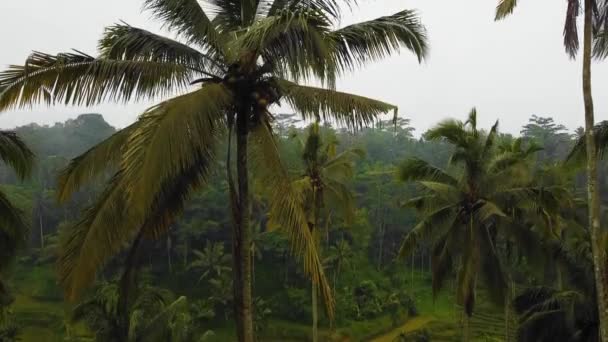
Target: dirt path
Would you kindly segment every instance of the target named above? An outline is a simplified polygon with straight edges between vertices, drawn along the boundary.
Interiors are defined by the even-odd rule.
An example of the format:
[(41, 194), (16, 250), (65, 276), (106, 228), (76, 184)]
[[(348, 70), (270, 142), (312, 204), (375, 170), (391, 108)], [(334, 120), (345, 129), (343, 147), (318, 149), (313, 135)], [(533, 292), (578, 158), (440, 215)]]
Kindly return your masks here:
[(418, 330), (424, 327), (430, 322), (434, 320), (434, 318), (430, 316), (419, 316), (407, 321), (406, 323), (381, 336), (370, 341), (373, 342), (392, 342), (403, 332), (410, 332)]

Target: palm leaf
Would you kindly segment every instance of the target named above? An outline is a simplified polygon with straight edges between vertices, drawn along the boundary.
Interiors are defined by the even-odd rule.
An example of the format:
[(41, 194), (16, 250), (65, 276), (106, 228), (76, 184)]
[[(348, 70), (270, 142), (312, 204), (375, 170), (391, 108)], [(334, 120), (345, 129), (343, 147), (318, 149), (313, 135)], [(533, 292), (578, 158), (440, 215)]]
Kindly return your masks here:
[(517, 5), (517, 0), (500, 0), (496, 10), (495, 20), (499, 20), (503, 19), (512, 13)]
[(95, 203), (86, 210), (82, 218), (73, 226), (61, 232), (60, 249), (61, 253), (57, 261), (59, 282), (63, 285), (67, 299), (75, 300), (84, 289), (93, 283), (97, 272), (107, 260), (122, 250), (129, 241), (135, 237), (137, 222), (127, 212), (127, 203), (124, 195), (125, 187), (122, 181), (121, 174), (117, 173), (108, 184)]
[(568, 4), (567, 9), (566, 16), (563, 33), (564, 39), (564, 44), (566, 51), (570, 56), (571, 58), (575, 57), (578, 51), (579, 45), (578, 30), (577, 19), (580, 12), (580, 0), (567, 0)]
[(194, 43), (204, 48), (212, 49), (213, 55), (223, 56), (224, 46), (222, 38), (197, 0), (144, 0), (144, 9), (151, 11), (155, 18), (161, 20), (166, 28), (175, 32), (189, 43)]
[(29, 57), (24, 66), (14, 65), (0, 73), (0, 110), (26, 106), (38, 103), (53, 104), (62, 103), (68, 105), (93, 105), (108, 100), (121, 101), (138, 100), (172, 94), (177, 90), (186, 89), (190, 80), (195, 73), (183, 65), (171, 62), (137, 61), (98, 59), (79, 52), (54, 55), (36, 52)]
[(30, 225), (23, 210), (14, 206), (2, 191), (0, 191), (0, 272), (8, 266), (15, 256), (18, 249), (24, 246), (28, 236), (29, 236), (29, 229)]
[(73, 193), (77, 191), (85, 184), (106, 171), (111, 171), (117, 169), (119, 165), (129, 137), (136, 128), (137, 122), (115, 133), (111, 136), (72, 160), (60, 173), (57, 188), (57, 196), (60, 202), (67, 201)]
[(186, 297), (182, 296), (164, 308), (143, 327), (137, 337), (136, 341), (158, 341), (162, 340), (161, 335), (170, 324), (171, 319), (180, 311), (186, 310), (187, 301)]
[(145, 201), (150, 204), (150, 209), (145, 214), (134, 208), (134, 204), (128, 200), (127, 185), (122, 173), (117, 173), (108, 184), (105, 190), (94, 205), (87, 209), (83, 218), (72, 227), (61, 233), (61, 254), (58, 260), (59, 279), (65, 290), (66, 296), (71, 299), (77, 298), (81, 292), (93, 282), (98, 271), (108, 260), (125, 248), (140, 230), (148, 236), (156, 238), (167, 231), (176, 216), (182, 211), (186, 201), (192, 192), (206, 182), (209, 172), (209, 156), (196, 153), (182, 171), (161, 181), (157, 191), (150, 200)]
[(278, 148), (268, 124), (260, 124), (251, 133), (251, 139), (256, 142), (252, 146), (252, 163), (262, 184), (271, 191), (269, 203), (270, 207), (269, 211), (273, 221), (287, 233), (292, 245), (292, 249), (298, 258), (302, 258), (305, 273), (311, 278), (313, 283), (317, 284), (324, 298), (328, 315), (333, 321), (334, 313), (334, 301), (329, 284), (325, 276), (322, 263), (319, 257), (315, 241), (308, 226), (308, 221), (305, 213), (302, 195), (295, 190), (283, 165), (280, 160)]
[(420, 62), (424, 59), (428, 51), (426, 31), (416, 11), (405, 10), (389, 16), (381, 17), (376, 19), (347, 26), (331, 33), (330, 37), (337, 42), (336, 48), (337, 60), (344, 69), (350, 70), (363, 65), (368, 62), (378, 60), (399, 52), (403, 46), (414, 53)]
[(418, 245), (426, 238), (434, 240), (441, 237), (439, 233), (443, 233), (447, 227), (449, 227), (453, 224), (456, 217), (454, 213), (454, 205), (450, 204), (437, 208), (424, 216), (407, 234), (404, 239), (399, 250), (399, 256), (403, 258), (411, 254)]
[(264, 57), (265, 62), (273, 66), (275, 75), (282, 77), (290, 77), (297, 81), (310, 78), (314, 76), (333, 85), (335, 80), (335, 68), (331, 67), (335, 64), (332, 58), (330, 42), (323, 38), (329, 30), (329, 23), (312, 11), (305, 9), (300, 10), (281, 12), (282, 14), (261, 19), (252, 24), (247, 31), (234, 40), (231, 45), (233, 51), (253, 51)]
[(396, 107), (387, 103), (355, 95), (319, 88), (299, 85), (289, 81), (281, 80), (279, 84), (288, 103), (308, 120), (319, 118), (355, 129), (372, 123), (380, 115), (396, 109)]
[(447, 202), (452, 203), (458, 203), (461, 199), (462, 195), (458, 188), (452, 185), (444, 183), (432, 181), (419, 181), (418, 184), (429, 190), (439, 198)]
[(139, 211), (146, 214), (151, 205), (151, 201), (160, 190), (161, 185), (165, 179), (169, 179), (186, 170), (194, 158), (201, 156), (207, 159), (213, 159), (218, 140), (224, 133), (225, 111), (229, 109), (232, 99), (232, 93), (221, 84), (208, 84), (199, 90), (166, 101), (148, 110), (139, 118), (136, 129), (129, 137), (121, 164), (128, 189), (129, 199)]
[(4, 131), (0, 130), (0, 159), (14, 170), (17, 176), (22, 180), (30, 176), (34, 163), (34, 154), (25, 143), (15, 132), (9, 131)]
[(213, 73), (221, 73), (224, 69), (220, 64), (211, 57), (206, 55), (191, 47), (179, 42), (127, 24), (118, 24), (106, 28), (103, 36), (99, 43), (100, 56), (105, 59), (116, 60), (137, 60), (175, 63), (184, 65), (194, 70)]
[(400, 180), (405, 182), (412, 181), (425, 181), (440, 182), (454, 186), (458, 184), (457, 180), (443, 170), (434, 166), (419, 158), (409, 158), (400, 165), (397, 171), (397, 176)]

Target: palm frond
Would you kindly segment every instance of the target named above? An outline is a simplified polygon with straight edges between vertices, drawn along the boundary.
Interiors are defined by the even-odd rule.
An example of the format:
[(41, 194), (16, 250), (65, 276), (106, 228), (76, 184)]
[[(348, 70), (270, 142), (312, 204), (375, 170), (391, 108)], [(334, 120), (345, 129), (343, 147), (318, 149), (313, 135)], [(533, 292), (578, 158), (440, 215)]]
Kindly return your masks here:
[(158, 340), (162, 333), (170, 324), (173, 317), (180, 312), (186, 310), (187, 306), (187, 301), (186, 297), (182, 296), (159, 311), (146, 325), (142, 327), (138, 336), (138, 341), (153, 341)]
[(500, 0), (498, 5), (496, 9), (495, 20), (499, 20), (503, 19), (512, 13), (517, 5), (517, 0)]
[(360, 96), (319, 88), (299, 85), (285, 80), (281, 80), (280, 85), (283, 90), (283, 94), (288, 103), (308, 120), (319, 118), (355, 129), (373, 123), (379, 115), (383, 114), (396, 109), (394, 105)]
[(28, 236), (30, 225), (24, 212), (23, 209), (14, 206), (5, 194), (0, 190), (0, 272), (8, 266), (15, 256), (18, 249), (24, 246)]
[(448, 119), (439, 123), (439, 124), (427, 131), (424, 135), (425, 138), (432, 141), (445, 141), (449, 143), (458, 147), (465, 146), (467, 142), (466, 139), (466, 135), (462, 133), (466, 131), (463, 122), (459, 120)]
[(222, 38), (209, 18), (197, 0), (144, 0), (144, 9), (151, 11), (154, 17), (162, 21), (165, 28), (173, 31), (185, 39), (189, 43), (194, 43), (206, 49), (212, 49), (213, 54), (217, 56), (223, 56), (224, 47)]
[(58, 260), (59, 279), (65, 290), (66, 296), (71, 299), (77, 298), (83, 290), (93, 282), (98, 271), (108, 260), (123, 250), (139, 231), (150, 237), (157, 238), (168, 230), (174, 219), (182, 210), (191, 192), (206, 182), (210, 171), (209, 156), (196, 153), (179, 173), (163, 179), (152, 199), (146, 200), (150, 205), (149, 211), (141, 212), (135, 208), (135, 204), (129, 201), (127, 192), (128, 184), (121, 172), (117, 173), (108, 184), (105, 190), (94, 205), (87, 209), (83, 218), (72, 227), (61, 233), (61, 254)]
[(119, 131), (74, 159), (60, 172), (57, 187), (57, 197), (61, 203), (68, 200), (73, 193), (77, 191), (86, 183), (105, 172), (110, 172), (117, 169), (119, 165), (128, 140), (131, 133), (136, 130), (137, 122)]
[(210, 56), (206, 55), (199, 51), (189, 46), (169, 38), (163, 37), (148, 31), (125, 24), (117, 24), (106, 28), (102, 38), (99, 43), (100, 58), (114, 60), (135, 60), (174, 63), (181, 64), (198, 71), (216, 74), (221, 74), (224, 70), (220, 63)]
[(360, 23), (353, 24), (332, 32), (329, 37), (337, 42), (336, 47), (337, 62), (341, 65), (343, 69), (350, 70), (361, 66), (370, 61), (376, 61), (399, 52), (403, 46), (414, 53), (420, 62), (424, 59), (428, 51), (426, 31), (417, 12), (412, 10), (405, 10), (395, 14)]
[(567, 9), (566, 16), (563, 33), (564, 39), (564, 46), (567, 52), (571, 58), (575, 57), (578, 51), (579, 47), (578, 28), (577, 19), (580, 12), (580, 0), (568, 0), (568, 4)]
[(19, 178), (23, 180), (31, 175), (34, 163), (34, 154), (20, 137), (15, 132), (0, 130), (0, 159), (11, 167)]
[(61, 253), (57, 261), (59, 281), (63, 286), (67, 299), (74, 300), (79, 296), (83, 289), (93, 283), (97, 272), (107, 260), (122, 250), (125, 246), (135, 235), (138, 224), (134, 218), (127, 213), (127, 204), (124, 194), (125, 189), (120, 173), (117, 173), (108, 184), (95, 203), (86, 210), (82, 218), (73, 226), (61, 232), (60, 249)]
[(451, 276), (453, 271), (453, 262), (452, 255), (454, 254), (453, 235), (449, 235), (442, 238), (435, 244), (432, 250), (432, 278), (433, 298), (435, 299), (444, 285), (445, 280)]
[(151, 206), (151, 201), (160, 190), (163, 180), (169, 179), (187, 169), (193, 159), (198, 156), (212, 159), (220, 138), (224, 133), (225, 111), (229, 109), (232, 99), (232, 93), (224, 86), (220, 84), (207, 84), (198, 90), (161, 103), (145, 112), (139, 119), (137, 123), (137, 129), (130, 134), (121, 164), (125, 180), (129, 185), (127, 190), (129, 199), (139, 211), (143, 213), (147, 212)]
[(453, 203), (462, 200), (462, 194), (458, 188), (453, 185), (445, 183), (434, 181), (419, 181), (418, 183), (435, 195), (436, 198), (440, 198), (445, 201)]
[(476, 212), (476, 214), (480, 222), (484, 223), (491, 218), (500, 217), (506, 217), (506, 214), (499, 208), (497, 204), (487, 200), (482, 200), (479, 207)]
[(68, 105), (94, 105), (107, 100), (123, 102), (133, 99), (138, 100), (171, 94), (178, 90), (187, 88), (190, 80), (195, 73), (183, 65), (170, 62), (136, 61), (98, 59), (79, 52), (54, 55), (36, 52), (31, 55), (23, 66), (14, 65), (0, 73), (0, 110), (19, 108), (38, 103), (53, 104), (62, 103)]
[(284, 11), (294, 11), (306, 9), (316, 12), (330, 20), (335, 21), (339, 19), (343, 8), (349, 8), (356, 4), (357, 0), (344, 0), (340, 1), (332, 0), (269, 0), (270, 4), (264, 2), (266, 1), (260, 1), (263, 7), (261, 11), (263, 14), (265, 9), (267, 16), (275, 16)]
[(433, 166), (427, 162), (419, 158), (409, 158), (400, 165), (397, 171), (397, 176), (400, 180), (405, 182), (414, 181), (425, 181), (440, 182), (454, 186), (458, 184), (457, 180), (440, 168)]
[[(593, 132), (594, 138), (596, 145), (596, 149), (599, 158), (604, 158), (605, 153), (608, 149), (608, 121), (603, 121), (598, 123), (594, 127)], [(566, 159), (566, 163), (577, 165), (583, 164), (587, 160), (586, 151), (586, 141), (584, 135), (577, 139), (574, 145), (568, 155)]]
[(320, 17), (313, 11), (303, 9), (295, 12), (289, 11), (283, 12), (279, 15), (269, 17), (258, 20), (249, 27), (247, 31), (232, 42), (231, 46), (234, 51), (253, 51), (262, 56), (266, 62), (272, 65), (275, 74), (280, 77), (290, 77), (296, 81), (309, 79), (313, 76), (323, 81), (327, 81), (330, 86), (334, 85), (336, 69), (332, 67), (335, 63), (332, 58), (330, 41), (323, 38), (329, 30), (330, 24)]
[(505, 271), (495, 247), (495, 243), (492, 239), (487, 227), (483, 228), (480, 228), (486, 230), (486, 235), (482, 234), (481, 238), (483, 242), (480, 244), (482, 251), (481, 265), (480, 272), (484, 280), (491, 301), (498, 306), (504, 305), (507, 298), (508, 285)]
[(596, 34), (594, 38), (593, 55), (596, 59), (602, 60), (608, 57), (608, 30), (604, 29)]
[(333, 321), (335, 307), (332, 293), (324, 272), (322, 262), (318, 253), (315, 241), (310, 231), (304, 209), (303, 198), (293, 187), (288, 175), (280, 159), (277, 145), (268, 124), (260, 124), (251, 133), (251, 137), (255, 142), (252, 146), (252, 163), (262, 184), (270, 190), (270, 215), (273, 221), (286, 231), (291, 242), (292, 249), (298, 258), (302, 258), (302, 262), (305, 272), (319, 288), (324, 298), (328, 315)]
[(451, 226), (456, 218), (454, 207), (455, 206), (450, 204), (437, 208), (424, 216), (413, 229), (409, 231), (402, 242), (399, 252), (399, 257), (405, 257), (412, 253), (416, 246), (420, 244), (424, 238), (437, 239), (438, 232), (443, 232), (446, 228)]

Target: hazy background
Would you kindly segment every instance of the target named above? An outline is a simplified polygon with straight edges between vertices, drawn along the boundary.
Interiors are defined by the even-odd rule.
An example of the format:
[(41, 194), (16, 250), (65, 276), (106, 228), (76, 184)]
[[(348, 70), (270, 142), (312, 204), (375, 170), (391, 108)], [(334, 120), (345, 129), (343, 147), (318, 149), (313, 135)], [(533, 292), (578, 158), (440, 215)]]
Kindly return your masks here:
[[(584, 125), (580, 69), (580, 60), (570, 61), (562, 46), (562, 31), (566, 0), (520, 0), (515, 15), (497, 24), (493, 20), (497, 0), (442, 1), (438, 0), (363, 0), (354, 14), (345, 16), (344, 24), (391, 14), (402, 9), (418, 9), (428, 30), (431, 48), (429, 58), (421, 65), (407, 52), (368, 67), (341, 80), (338, 89), (398, 104), (401, 115), (410, 118), (419, 133), (447, 116), (464, 117), (472, 106), (478, 107), (481, 123), (487, 127), (498, 117), (503, 131), (517, 133), (531, 115), (551, 116), (571, 129)], [(120, 20), (158, 32), (160, 23), (149, 20), (149, 13), (141, 13), (142, 0), (0, 0), (0, 69), (10, 64), (21, 64), (32, 50), (56, 53), (74, 48), (95, 55), (97, 41), (105, 27)], [(6, 112), (0, 115), (0, 127), (7, 128), (31, 122), (54, 123), (84, 112), (100, 112), (112, 125), (123, 127), (132, 122), (143, 109), (153, 103), (149, 102), (130, 105), (103, 105), (90, 108), (36, 107), (29, 111)], [(608, 63), (597, 62), (593, 68), (593, 89), (597, 121), (605, 119), (608, 100), (605, 95), (608, 89)]]

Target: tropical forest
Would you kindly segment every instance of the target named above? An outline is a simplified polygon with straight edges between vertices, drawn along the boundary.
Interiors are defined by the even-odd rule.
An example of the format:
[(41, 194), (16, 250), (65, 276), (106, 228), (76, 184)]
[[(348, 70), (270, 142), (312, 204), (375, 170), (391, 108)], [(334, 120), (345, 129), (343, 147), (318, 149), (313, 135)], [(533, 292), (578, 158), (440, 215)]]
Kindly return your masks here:
[[(41, 52), (33, 45), (20, 63), (0, 66), (0, 113), (35, 111), (41, 117), (52, 108), (77, 108), (80, 114), (52, 124), (33, 122), (0, 129), (0, 341), (199, 342), (207, 341), (418, 342), (437, 341), (608, 342), (608, 153), (608, 121), (595, 120), (591, 66), (608, 56), (608, 0), (569, 0), (561, 18), (560, 51), (579, 64), (580, 116), (581, 127), (567, 127), (560, 116), (527, 111), (526, 120), (515, 131), (501, 129), (505, 118), (474, 105), (445, 117), (432, 117), (429, 128), (418, 129), (407, 114), (411, 110), (382, 99), (343, 90), (341, 78), (391, 58), (409, 59), (414, 67), (432, 63), (432, 37), (422, 13), (409, 6), (377, 18), (344, 24), (344, 15), (359, 11), (356, 0), (137, 0), (141, 14), (160, 29), (153, 31), (121, 21), (104, 28), (93, 52), (74, 46), (57, 46), (60, 52)], [(88, 108), (107, 103), (124, 107), (132, 101), (147, 104), (134, 121), (122, 126), (110, 124), (105, 113)], [(491, 21), (502, 22), (518, 16), (521, 5), (515, 0), (498, 0)]]

